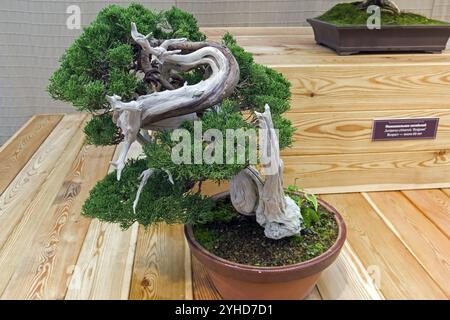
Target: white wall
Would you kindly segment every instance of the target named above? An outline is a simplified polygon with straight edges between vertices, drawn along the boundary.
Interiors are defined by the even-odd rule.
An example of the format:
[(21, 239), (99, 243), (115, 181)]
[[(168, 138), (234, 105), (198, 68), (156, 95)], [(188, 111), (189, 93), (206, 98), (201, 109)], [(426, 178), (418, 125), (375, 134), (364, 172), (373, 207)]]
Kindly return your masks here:
[[(52, 101), (45, 90), (50, 75), (57, 68), (59, 57), (75, 38), (80, 34), (80, 30), (68, 30), (65, 24), (67, 16), (66, 9), (69, 5), (76, 4), (80, 6), (83, 26), (89, 24), (101, 8), (111, 3), (127, 4), (132, 1), (105, 1), (95, 0), (91, 1), (55, 0), (0, 0), (0, 145), (10, 137), (31, 115), (40, 113), (73, 112), (73, 108), (60, 102)], [(166, 9), (174, 5), (194, 13), (201, 26), (300, 26), (306, 24), (306, 18), (315, 16), (342, 0), (227, 0), (223, 1), (211, 0), (140, 0), (141, 3), (150, 8), (158, 10)], [(450, 0), (397, 0), (398, 4), (404, 9), (413, 11), (437, 18), (450, 20)]]

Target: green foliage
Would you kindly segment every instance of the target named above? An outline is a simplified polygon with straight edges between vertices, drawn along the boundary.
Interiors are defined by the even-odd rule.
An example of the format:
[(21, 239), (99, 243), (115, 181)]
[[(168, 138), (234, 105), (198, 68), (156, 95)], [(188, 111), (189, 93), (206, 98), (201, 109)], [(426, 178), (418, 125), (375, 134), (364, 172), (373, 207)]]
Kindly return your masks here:
[(169, 26), (172, 31), (164, 36), (167, 38), (187, 38), (193, 41), (203, 41), (206, 37), (199, 31), (195, 17), (191, 14), (175, 7), (172, 7), (171, 9), (163, 13), (163, 15)]
[(174, 184), (170, 183), (165, 172), (157, 171), (150, 177), (141, 195), (135, 214), (132, 209), (139, 183), (138, 178), (147, 167), (146, 160), (132, 160), (124, 167), (121, 180), (117, 181), (115, 171), (109, 174), (92, 189), (89, 197), (83, 206), (82, 211), (83, 215), (97, 218), (104, 221), (118, 223), (125, 229), (129, 227), (136, 221), (145, 226), (163, 221), (167, 223), (187, 223), (192, 224), (209, 222), (215, 218), (217, 213), (213, 209), (215, 205), (214, 201), (201, 195), (188, 192), (187, 188), (188, 182), (175, 179)]
[[(178, 142), (171, 141), (170, 132), (159, 132), (156, 137), (160, 143), (148, 145), (145, 149), (145, 153), (150, 167), (157, 168), (164, 168), (170, 171), (177, 178), (196, 181), (213, 180), (228, 180), (248, 165), (248, 161), (244, 163), (240, 164), (235, 161), (228, 161), (233, 163), (227, 164), (225, 160), (228, 150), (224, 142), (223, 164), (219, 164), (215, 163), (209, 164), (204, 163), (196, 164), (192, 151), (189, 164), (175, 164), (171, 159), (172, 149)], [(254, 128), (252, 124), (246, 122), (241, 113), (236, 111), (236, 106), (234, 102), (230, 100), (224, 100), (219, 109), (214, 109), (205, 113), (202, 119), (202, 131), (203, 133), (210, 129), (216, 129), (222, 132), (225, 140), (225, 135), (226, 129), (244, 129)], [(189, 142), (191, 146), (191, 150), (194, 150), (194, 126), (192, 122), (184, 122), (182, 128), (188, 131), (192, 140)], [(234, 148), (234, 153), (229, 153), (233, 159), (237, 159), (238, 155), (238, 149), (235, 143)], [(207, 144), (203, 142), (202, 150), (205, 150)], [(246, 140), (247, 145), (248, 147), (248, 140)], [(248, 154), (246, 158), (248, 160)]]
[(135, 44), (130, 35), (131, 27), (131, 22), (135, 22), (139, 31), (144, 34), (152, 33), (155, 38), (162, 39), (181, 37), (185, 37), (193, 41), (198, 41), (204, 39), (198, 28), (195, 19), (192, 15), (174, 7), (164, 13), (155, 13), (138, 4), (132, 4), (126, 8), (116, 5), (111, 5), (103, 9), (89, 26), (85, 28), (82, 34), (66, 51), (61, 60), (61, 64), (51, 77), (48, 88), (50, 95), (55, 99), (71, 102), (78, 110), (87, 111), (94, 111), (107, 107), (105, 94), (116, 94), (122, 97), (124, 101), (131, 100), (135, 93), (145, 94), (145, 86), (142, 81), (130, 73), (134, 61), (137, 57), (138, 51)]
[[(351, 3), (342, 3), (338, 4), (322, 15), (317, 19), (337, 25), (366, 25), (368, 19), (371, 14), (367, 13), (366, 10), (361, 9), (356, 6), (362, 2), (355, 2)], [(446, 24), (445, 22), (429, 19), (423, 16), (414, 13), (402, 12), (399, 14), (395, 14), (383, 11), (381, 17), (381, 25), (439, 25)]]
[(117, 126), (113, 123), (111, 114), (103, 114), (105, 115), (93, 116), (92, 119), (84, 126), (84, 131), (86, 138), (88, 144), (97, 145), (112, 145), (116, 144), (121, 141), (122, 137)]
[(295, 185), (291, 185), (287, 187), (287, 193), (297, 204), (300, 207), (303, 220), (303, 224), (305, 228), (309, 229), (315, 225), (320, 221), (319, 205), (317, 197), (314, 195), (306, 192), (301, 188)]
[(303, 219), (303, 223), (306, 228), (309, 228), (314, 225), (319, 221), (319, 216), (317, 212), (317, 211), (310, 207), (303, 207), (301, 208), (301, 212)]

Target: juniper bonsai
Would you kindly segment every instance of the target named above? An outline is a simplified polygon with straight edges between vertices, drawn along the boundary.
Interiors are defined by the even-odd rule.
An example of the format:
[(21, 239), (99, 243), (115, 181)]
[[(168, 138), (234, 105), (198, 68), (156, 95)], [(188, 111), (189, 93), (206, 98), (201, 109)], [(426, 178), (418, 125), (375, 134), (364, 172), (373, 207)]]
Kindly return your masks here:
[[(208, 41), (200, 31), (193, 16), (176, 8), (160, 13), (153, 12), (138, 4), (133, 4), (126, 8), (115, 5), (106, 7), (62, 56), (60, 66), (51, 77), (48, 89), (53, 98), (72, 103), (78, 110), (90, 112), (92, 116), (84, 129), (88, 142), (97, 145), (123, 144), (122, 151), (117, 161), (113, 163), (117, 170), (108, 175), (93, 188), (83, 207), (83, 215), (121, 224), (125, 229), (136, 221), (146, 226), (158, 222), (199, 224), (227, 217), (214, 200), (201, 194), (193, 186), (207, 180), (231, 180), (231, 202), (239, 213), (256, 216), (256, 220), (264, 227), (266, 236), (277, 239), (300, 233), (302, 220), (299, 206), (283, 193), (282, 166), (278, 151), (291, 145), (294, 129), (291, 123), (281, 115), (290, 108), (290, 84), (280, 73), (254, 62), (252, 55), (239, 46), (229, 33), (224, 36), (221, 44)], [(227, 129), (251, 130), (261, 127), (279, 129), (278, 136), (271, 129), (266, 139), (276, 156), (269, 161), (277, 170), (264, 178), (248, 160), (231, 164), (211, 163), (174, 163), (170, 156), (175, 143), (170, 136), (174, 129), (184, 128), (194, 136), (195, 128), (194, 121), (201, 121), (203, 133), (212, 128), (223, 132)], [(141, 143), (146, 157), (142, 159), (126, 161), (129, 148), (134, 143)], [(235, 158), (242, 156), (234, 149), (225, 151), (227, 157)], [(206, 151), (209, 143), (202, 143), (201, 148)]]

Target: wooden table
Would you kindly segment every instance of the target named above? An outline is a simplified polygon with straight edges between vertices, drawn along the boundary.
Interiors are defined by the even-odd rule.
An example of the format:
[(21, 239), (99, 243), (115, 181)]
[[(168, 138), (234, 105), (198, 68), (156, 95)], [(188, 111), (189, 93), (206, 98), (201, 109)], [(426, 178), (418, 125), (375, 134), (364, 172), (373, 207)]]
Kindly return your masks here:
[[(87, 116), (83, 114), (65, 115), (41, 115), (33, 117), (19, 132), (0, 148), (0, 298), (8, 299), (219, 299), (218, 295), (201, 266), (191, 256), (185, 242), (181, 226), (158, 225), (147, 229), (135, 225), (123, 232), (118, 226), (93, 220), (80, 216), (80, 209), (91, 188), (110, 170), (109, 161), (116, 157), (121, 146), (100, 148), (84, 145), (82, 128)], [(321, 196), (342, 212), (348, 226), (348, 240), (337, 262), (324, 272), (310, 299), (383, 299), (430, 298), (445, 299), (450, 297), (450, 190), (433, 190), (338, 194)], [(130, 152), (130, 156), (138, 156), (141, 149), (137, 146)]]

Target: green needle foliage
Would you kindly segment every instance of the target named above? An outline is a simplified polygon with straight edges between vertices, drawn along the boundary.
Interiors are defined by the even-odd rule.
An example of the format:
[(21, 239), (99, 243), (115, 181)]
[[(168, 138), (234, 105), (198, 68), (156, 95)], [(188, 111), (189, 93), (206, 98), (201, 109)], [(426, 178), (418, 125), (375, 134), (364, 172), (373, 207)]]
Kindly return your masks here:
[[(142, 35), (151, 33), (154, 39), (164, 39), (184, 37), (191, 41), (203, 41), (206, 37), (201, 33), (193, 16), (175, 7), (160, 13), (149, 10), (138, 4), (133, 4), (126, 8), (116, 5), (106, 7), (65, 52), (60, 61), (60, 66), (50, 78), (48, 90), (52, 98), (72, 103), (76, 109), (92, 113), (92, 119), (84, 129), (88, 143), (96, 145), (118, 144), (123, 138), (120, 131), (113, 122), (105, 96), (117, 94), (125, 101), (135, 100), (139, 95), (151, 93), (151, 88), (141, 79), (135, 75), (135, 62), (138, 58), (139, 49), (130, 36), (131, 22), (135, 22)], [(197, 182), (207, 180), (228, 180), (249, 164), (174, 164), (171, 159), (171, 151), (176, 142), (171, 141), (171, 131), (156, 133), (156, 142), (143, 148), (147, 158), (128, 162), (124, 170), (120, 181), (116, 181), (116, 173), (112, 172), (96, 185), (83, 207), (83, 214), (111, 222), (117, 222), (125, 229), (137, 221), (145, 226), (162, 221), (169, 223), (205, 223), (223, 216), (223, 210), (210, 199), (188, 190)], [(270, 105), (274, 124), (279, 131), (280, 148), (291, 146), (294, 129), (290, 121), (281, 115), (290, 108), (290, 83), (279, 73), (267, 67), (255, 63), (251, 54), (238, 45), (232, 35), (226, 34), (221, 42), (231, 50), (239, 64), (240, 80), (234, 93), (217, 107), (205, 112), (202, 117), (202, 132), (212, 128), (222, 131), (225, 136), (225, 129), (255, 129), (254, 111), (262, 112), (266, 103)], [(135, 215), (132, 206), (139, 184), (138, 177), (146, 168), (156, 168), (155, 172), (150, 178), (141, 195)], [(190, 85), (202, 80), (203, 75), (202, 68), (181, 75)], [(193, 135), (194, 127), (192, 123), (186, 122), (181, 126)], [(175, 181), (174, 186), (170, 183), (164, 170), (169, 170)], [(236, 158), (238, 153), (228, 155)]]

